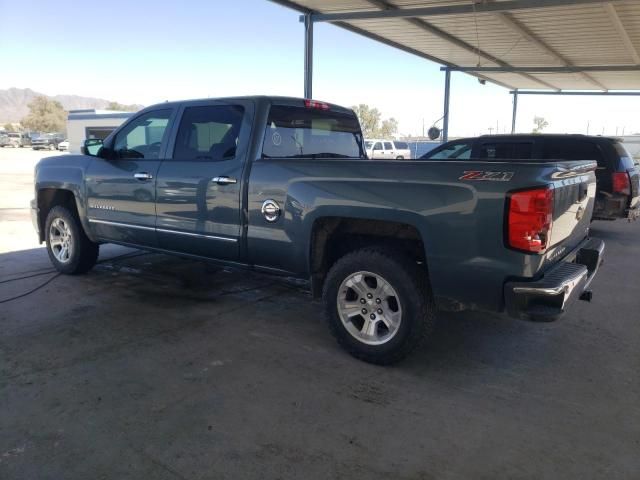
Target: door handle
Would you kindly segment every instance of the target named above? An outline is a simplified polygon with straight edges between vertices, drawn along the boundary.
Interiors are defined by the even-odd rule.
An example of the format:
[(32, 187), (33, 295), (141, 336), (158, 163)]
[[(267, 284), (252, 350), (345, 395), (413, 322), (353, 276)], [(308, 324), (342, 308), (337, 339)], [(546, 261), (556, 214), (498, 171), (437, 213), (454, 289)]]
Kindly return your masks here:
[(153, 175), (150, 174), (146, 172), (139, 172), (134, 174), (134, 178), (135, 178), (138, 180), (148, 180), (153, 179)]
[(219, 185), (224, 185), (235, 184), (237, 183), (237, 179), (226, 176), (218, 176), (212, 178), (212, 181), (218, 184)]

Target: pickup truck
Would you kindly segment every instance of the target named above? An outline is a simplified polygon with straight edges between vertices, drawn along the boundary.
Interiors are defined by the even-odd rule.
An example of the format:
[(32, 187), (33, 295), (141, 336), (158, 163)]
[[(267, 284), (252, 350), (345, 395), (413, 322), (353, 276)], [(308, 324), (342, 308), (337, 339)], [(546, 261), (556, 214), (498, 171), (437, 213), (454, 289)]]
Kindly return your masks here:
[(229, 266), (307, 280), (313, 297), (322, 298), (327, 325), (340, 344), (355, 357), (378, 365), (399, 361), (431, 334), (436, 311), (473, 309), (508, 313), (513, 317), (547, 321), (556, 319), (577, 299), (590, 300), (589, 285), (600, 264), (604, 243), (588, 235), (595, 194), (595, 161), (446, 161), (368, 160), (360, 127), (353, 110), (315, 100), (260, 96), (162, 103), (140, 111), (104, 140), (86, 140), (82, 154), (44, 158), (35, 168), (35, 199), (31, 202), (33, 222), (55, 268), (66, 274), (86, 273), (96, 262), (100, 243), (107, 242), (210, 261)]

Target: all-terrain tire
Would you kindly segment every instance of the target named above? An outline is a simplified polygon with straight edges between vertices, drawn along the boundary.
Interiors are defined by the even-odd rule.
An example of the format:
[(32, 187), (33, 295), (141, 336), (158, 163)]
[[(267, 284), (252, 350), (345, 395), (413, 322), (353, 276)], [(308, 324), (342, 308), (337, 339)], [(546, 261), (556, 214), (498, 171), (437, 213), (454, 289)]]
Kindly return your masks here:
[[(328, 273), (323, 290), (323, 298), (326, 320), (332, 333), (340, 345), (356, 358), (373, 364), (388, 365), (402, 360), (426, 340), (433, 329), (435, 318), (435, 308), (426, 272), (412, 260), (400, 252), (380, 247), (366, 247), (347, 254), (335, 262)], [(395, 334), (386, 342), (373, 345), (359, 340), (348, 330), (340, 316), (338, 301), (339, 295), (345, 295), (339, 290), (345, 280), (358, 272), (369, 272), (379, 276), (387, 282), (397, 294), (398, 302), (401, 307), (400, 323)]]

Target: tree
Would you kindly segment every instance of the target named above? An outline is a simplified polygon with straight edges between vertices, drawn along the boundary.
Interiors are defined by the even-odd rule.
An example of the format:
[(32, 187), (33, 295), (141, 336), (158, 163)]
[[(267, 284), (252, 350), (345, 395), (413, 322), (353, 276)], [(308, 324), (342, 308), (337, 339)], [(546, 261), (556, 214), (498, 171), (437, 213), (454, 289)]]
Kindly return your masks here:
[(393, 118), (386, 119), (381, 122), (381, 114), (377, 108), (372, 108), (365, 104), (361, 104), (352, 107), (358, 118), (365, 138), (377, 138), (375, 137), (387, 138), (391, 137), (397, 132), (398, 122)]
[(533, 121), (535, 126), (532, 132), (533, 133), (541, 133), (543, 129), (547, 127), (549, 124), (544, 117), (534, 116), (534, 117)]
[(13, 132), (17, 131), (17, 129), (14, 125), (13, 123), (6, 123), (3, 128), (7, 132)]
[(135, 112), (139, 110), (139, 107), (136, 105), (126, 105), (113, 101), (112, 101), (108, 103), (107, 108), (109, 110), (120, 111), (131, 112)]
[(60, 103), (45, 96), (37, 96), (28, 106), (30, 111), (28, 115), (21, 120), (21, 124), (26, 128), (33, 131), (48, 132), (63, 132), (66, 127), (66, 112)]

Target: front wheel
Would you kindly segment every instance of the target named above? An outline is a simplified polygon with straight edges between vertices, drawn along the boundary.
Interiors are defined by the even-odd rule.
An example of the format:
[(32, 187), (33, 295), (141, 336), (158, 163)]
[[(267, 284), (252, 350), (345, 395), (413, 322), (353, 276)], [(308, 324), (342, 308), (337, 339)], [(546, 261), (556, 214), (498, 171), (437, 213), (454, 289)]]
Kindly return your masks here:
[(45, 223), (45, 238), (48, 255), (54, 267), (60, 272), (66, 274), (78, 274), (88, 272), (95, 264), (98, 257), (99, 245), (93, 242), (87, 237), (79, 220), (75, 214), (63, 206), (56, 206), (50, 210)]
[(385, 365), (396, 362), (404, 358), (423, 342), (432, 330), (434, 322), (434, 309), (426, 274), (416, 263), (401, 253), (380, 248), (370, 247), (352, 252), (339, 259), (331, 268), (326, 279), (323, 292), (326, 319), (332, 333), (342, 347), (355, 357), (370, 363)]
[(402, 156), (398, 156), (397, 155), (396, 160), (404, 160), (404, 157)]

